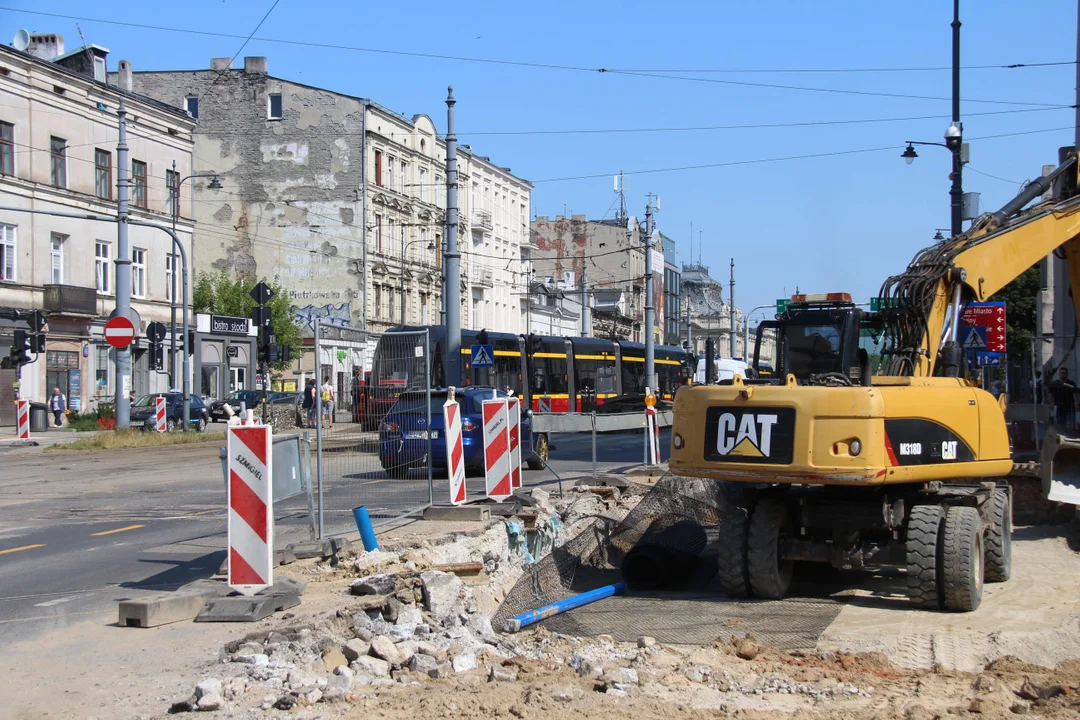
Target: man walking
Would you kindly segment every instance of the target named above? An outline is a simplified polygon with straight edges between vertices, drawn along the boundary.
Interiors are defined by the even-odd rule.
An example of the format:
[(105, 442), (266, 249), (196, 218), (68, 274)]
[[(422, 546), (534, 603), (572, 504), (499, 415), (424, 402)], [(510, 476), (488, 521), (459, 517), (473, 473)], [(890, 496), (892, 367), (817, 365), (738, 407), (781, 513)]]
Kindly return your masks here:
[(321, 388), (322, 398), (323, 419), (328, 427), (332, 427), (334, 416), (334, 406), (335, 402), (334, 389), (329, 376), (324, 377), (324, 383)]
[(1057, 425), (1072, 429), (1073, 416), (1075, 407), (1075, 396), (1078, 390), (1077, 386), (1068, 376), (1068, 370), (1061, 366), (1058, 378), (1051, 383), (1048, 389), (1048, 393), (1055, 408), (1055, 417)]
[(316, 425), (317, 418), (316, 411), (316, 382), (314, 378), (308, 378), (303, 392), (302, 405), (307, 428), (314, 428)]
[(67, 408), (66, 397), (61, 392), (58, 387), (54, 387), (53, 393), (50, 399), (50, 408), (54, 417), (54, 427), (60, 428), (62, 424), (62, 418)]

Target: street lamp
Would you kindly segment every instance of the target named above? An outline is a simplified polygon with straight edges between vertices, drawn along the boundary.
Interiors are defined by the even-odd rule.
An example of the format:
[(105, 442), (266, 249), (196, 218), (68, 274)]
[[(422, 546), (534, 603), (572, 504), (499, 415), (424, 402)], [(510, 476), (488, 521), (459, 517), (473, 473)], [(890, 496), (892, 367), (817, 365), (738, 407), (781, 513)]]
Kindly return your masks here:
[[(423, 237), (421, 239), (402, 244), (400, 283), (400, 325), (405, 326), (405, 266), (407, 249), (412, 245), (424, 241)], [(433, 241), (429, 241), (426, 249), (429, 251), (435, 251), (435, 246)]]
[(750, 339), (749, 332), (749, 320), (752, 314), (758, 311), (775, 307), (775, 304), (767, 304), (757, 306), (750, 310), (744, 317), (744, 358), (748, 365), (751, 365), (749, 343)]
[[(174, 265), (171, 276), (170, 301), (171, 309), (169, 375), (170, 385), (175, 386), (176, 330), (177, 307), (176, 303), (177, 295), (176, 281), (177, 275), (177, 269)], [(190, 175), (179, 180), (173, 190), (174, 194), (172, 205), (172, 229), (175, 235), (179, 213), (180, 189), (183, 183), (194, 178), (213, 178), (207, 188), (215, 190), (222, 189), (218, 173), (203, 173)], [(177, 172), (175, 159), (172, 164), (173, 172)], [(190, 353), (193, 349), (185, 347), (185, 352)]]

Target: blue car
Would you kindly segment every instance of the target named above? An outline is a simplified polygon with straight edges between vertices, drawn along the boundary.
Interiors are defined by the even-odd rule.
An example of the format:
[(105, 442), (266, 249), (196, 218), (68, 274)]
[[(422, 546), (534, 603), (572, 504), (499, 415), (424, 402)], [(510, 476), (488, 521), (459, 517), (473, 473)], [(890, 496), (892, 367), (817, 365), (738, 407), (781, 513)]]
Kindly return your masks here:
[[(448, 396), (447, 390), (432, 390), (430, 397), (431, 428), (427, 428), (426, 393), (422, 391), (403, 392), (379, 424), (379, 455), (382, 468), (392, 477), (407, 477), (410, 470), (426, 468), (427, 432), (431, 432), (431, 450), (435, 472), (445, 472), (447, 465), (446, 441), (443, 408)], [(482, 402), (497, 397), (507, 397), (504, 392), (488, 387), (469, 386), (455, 391), (455, 397), (461, 409), (462, 425), (462, 439), (466, 474), (484, 474), (483, 441)], [(521, 459), (531, 467), (542, 467), (533, 452), (537, 440), (531, 433), (529, 416), (523, 411), (521, 430)], [(546, 436), (541, 444), (546, 448)]]

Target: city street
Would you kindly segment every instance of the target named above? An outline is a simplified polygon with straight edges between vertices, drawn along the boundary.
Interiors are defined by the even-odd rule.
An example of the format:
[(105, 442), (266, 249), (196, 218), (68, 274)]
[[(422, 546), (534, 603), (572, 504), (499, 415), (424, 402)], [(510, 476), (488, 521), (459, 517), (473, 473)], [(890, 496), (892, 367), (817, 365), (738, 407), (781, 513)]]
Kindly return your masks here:
[[(80, 619), (97, 616), (113, 621), (119, 600), (167, 590), (214, 574), (225, 560), (225, 502), (217, 442), (161, 448), (76, 452), (0, 445), (0, 461), (5, 467), (0, 491), (0, 642), (23, 640), (63, 628)], [(388, 479), (383, 472), (372, 479), (329, 482), (323, 499), (327, 533), (350, 531), (353, 507), (402, 492), (402, 483), (427, 488), (419, 474), (407, 481)], [(592, 445), (589, 435), (559, 435), (552, 438), (551, 470), (523, 471), (524, 486), (555, 485), (557, 473), (568, 485), (591, 471)], [(598, 472), (610, 472), (640, 462), (643, 446), (642, 433), (621, 433), (597, 436)], [(309, 539), (306, 497), (302, 494), (276, 505), (276, 546)], [(482, 476), (467, 479), (470, 499), (479, 499), (483, 488)], [(435, 476), (435, 502), (448, 497), (447, 479)], [(661, 432), (661, 451), (665, 451), (670, 431)]]

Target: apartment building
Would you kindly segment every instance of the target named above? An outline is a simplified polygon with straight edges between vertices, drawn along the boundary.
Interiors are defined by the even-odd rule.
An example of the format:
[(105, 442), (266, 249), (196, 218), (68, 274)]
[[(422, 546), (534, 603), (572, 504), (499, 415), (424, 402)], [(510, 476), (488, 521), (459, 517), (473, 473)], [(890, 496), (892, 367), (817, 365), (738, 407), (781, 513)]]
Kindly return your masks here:
[[(17, 210), (0, 210), (0, 348), (5, 358), (15, 329), (27, 327), (20, 316), (33, 309), (45, 310), (48, 320), (48, 350), (19, 371), (19, 396), (43, 401), (55, 386), (65, 392), (72, 410), (84, 410), (114, 398), (115, 353), (103, 340), (103, 326), (115, 304), (116, 223), (40, 214), (50, 212), (117, 217), (117, 180), (118, 106), (124, 100), (129, 124), (131, 217), (137, 220), (171, 226), (180, 178), (191, 175), (194, 121), (180, 110), (105, 81), (109, 50), (92, 44), (66, 53), (62, 35), (33, 35), (26, 52), (0, 46), (0, 204)], [(130, 226), (132, 307), (140, 317), (139, 336), (149, 321), (168, 321), (177, 259), (170, 235), (152, 227)], [(144, 350), (137, 349), (133, 357), (132, 390), (137, 394), (169, 388), (167, 377), (149, 371)], [(181, 240), (189, 249), (193, 223), (181, 217), (175, 227)], [(131, 66), (122, 60), (120, 66), (126, 76)]]

